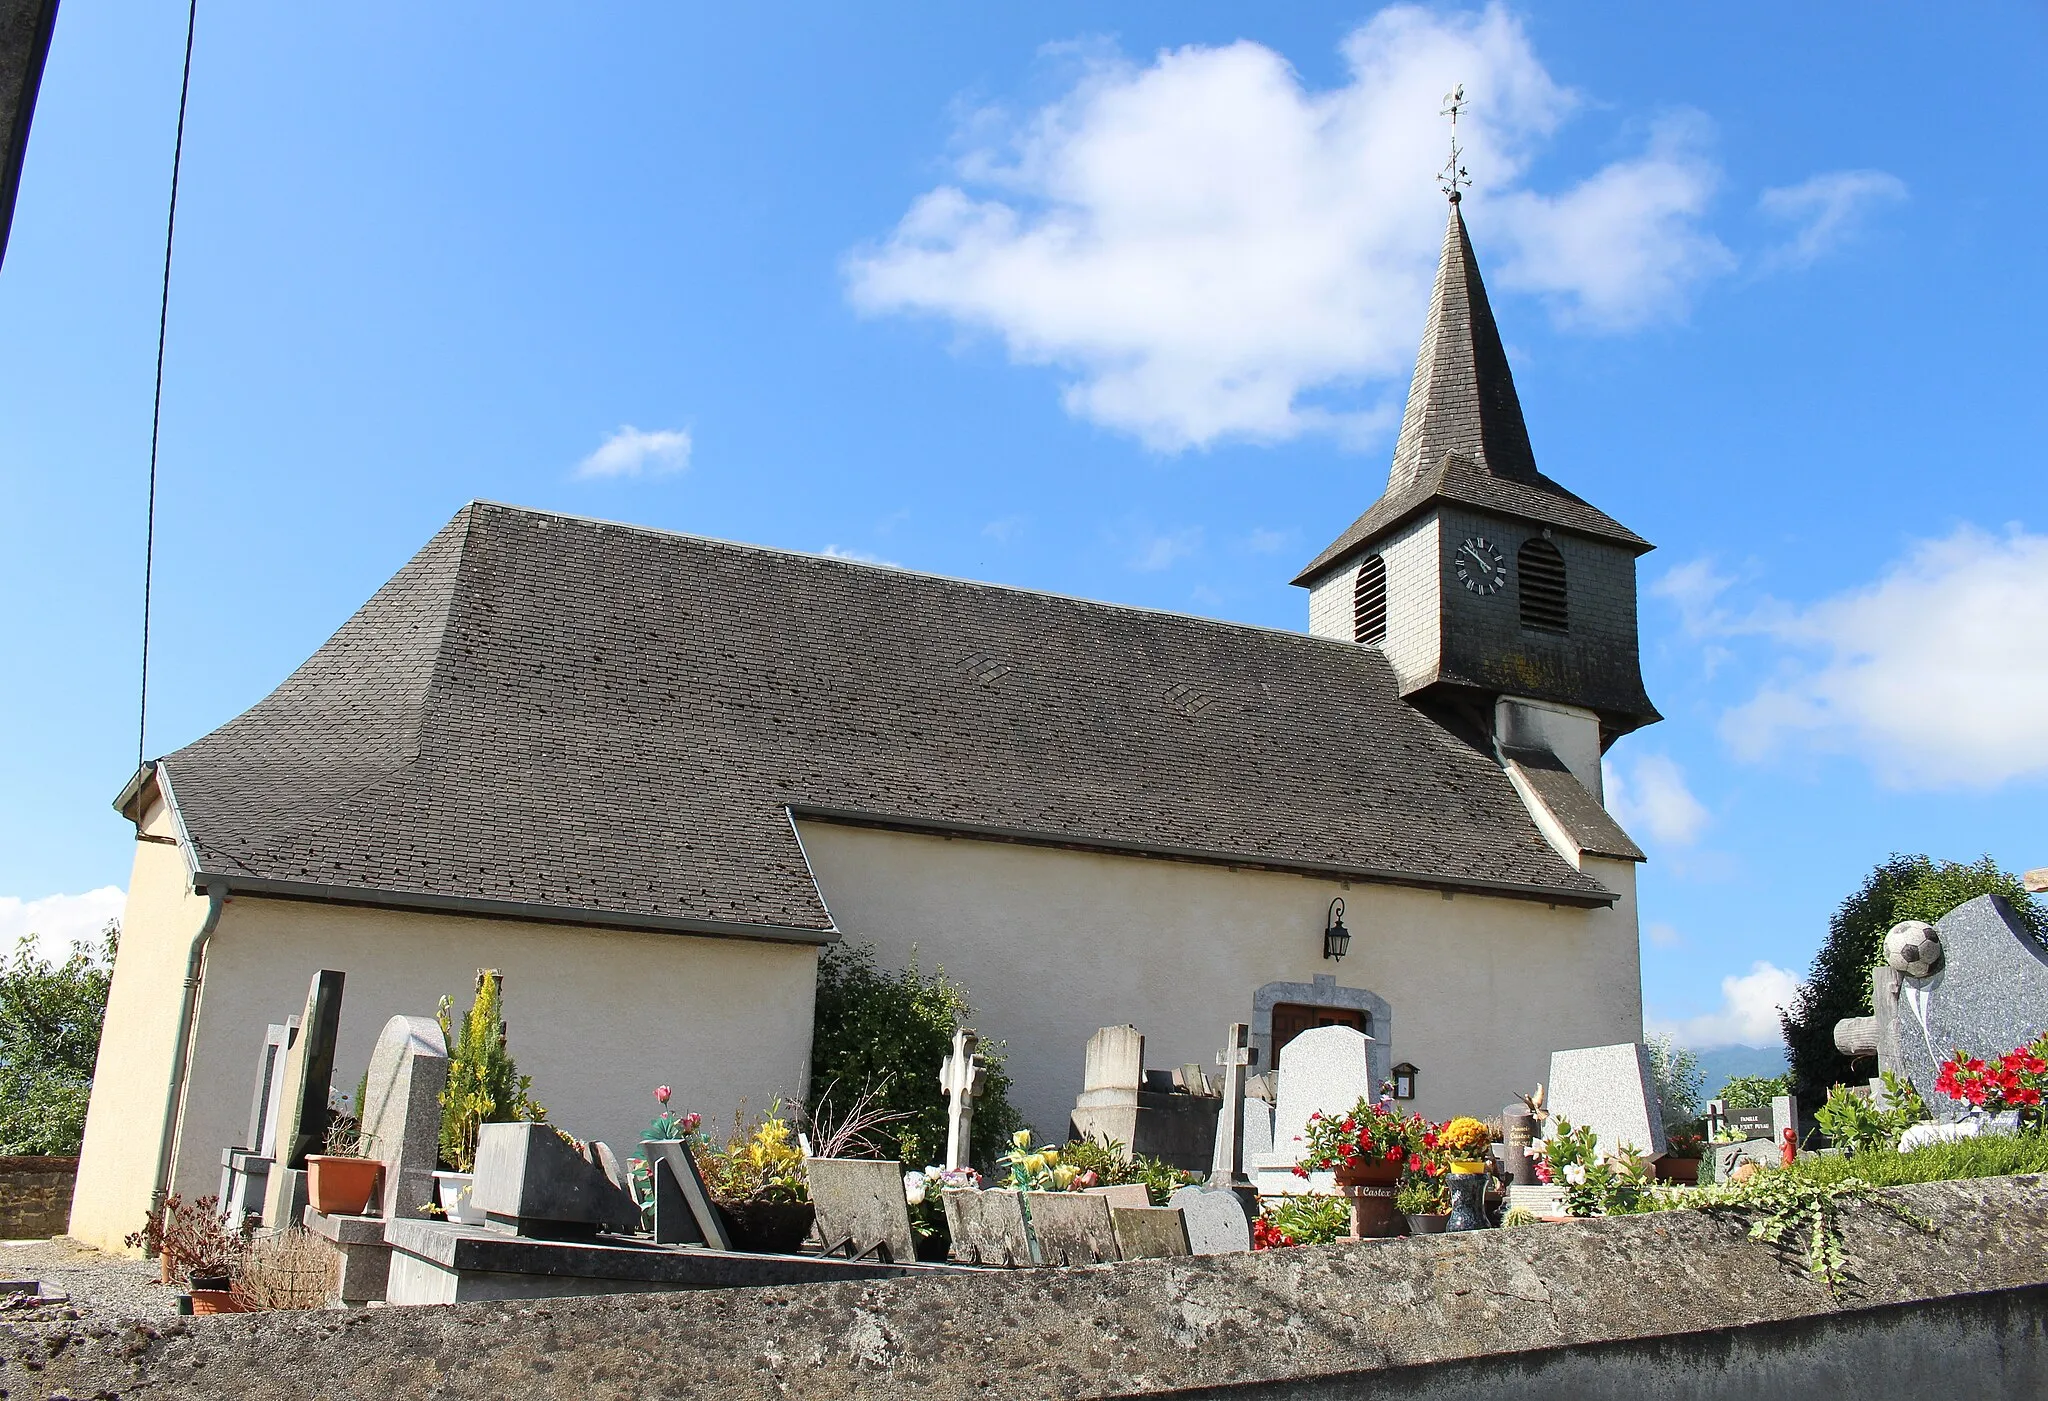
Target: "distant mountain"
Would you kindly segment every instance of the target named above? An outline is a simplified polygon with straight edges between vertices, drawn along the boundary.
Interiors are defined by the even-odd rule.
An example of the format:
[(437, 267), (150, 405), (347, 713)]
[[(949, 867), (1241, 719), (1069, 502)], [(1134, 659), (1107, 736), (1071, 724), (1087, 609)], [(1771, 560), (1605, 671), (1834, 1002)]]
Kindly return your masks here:
[(1772, 1076), (1783, 1074), (1788, 1068), (1785, 1047), (1780, 1044), (1766, 1047), (1740, 1046), (1725, 1047), (1696, 1053), (1705, 1088), (1704, 1099), (1718, 1098), (1722, 1088), (1730, 1078), (1747, 1075)]

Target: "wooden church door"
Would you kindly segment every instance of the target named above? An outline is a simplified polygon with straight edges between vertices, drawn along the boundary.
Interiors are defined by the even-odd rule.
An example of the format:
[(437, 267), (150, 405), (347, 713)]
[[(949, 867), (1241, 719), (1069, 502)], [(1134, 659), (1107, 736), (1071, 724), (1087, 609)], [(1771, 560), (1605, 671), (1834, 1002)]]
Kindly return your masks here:
[(1370, 1035), (1370, 1016), (1362, 1009), (1309, 1005), (1293, 1003), (1278, 1003), (1273, 1006), (1271, 1025), (1273, 1065), (1277, 1066), (1280, 1052), (1294, 1037), (1307, 1030), (1330, 1026), (1348, 1026)]

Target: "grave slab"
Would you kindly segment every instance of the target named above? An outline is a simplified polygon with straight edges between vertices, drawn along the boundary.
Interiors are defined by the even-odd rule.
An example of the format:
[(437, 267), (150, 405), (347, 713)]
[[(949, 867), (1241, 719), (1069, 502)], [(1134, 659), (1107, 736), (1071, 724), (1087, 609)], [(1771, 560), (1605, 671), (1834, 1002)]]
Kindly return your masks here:
[(1113, 1224), (1109, 1200), (1097, 1193), (1029, 1192), (1025, 1194), (1025, 1207), (1041, 1264), (1061, 1266), (1089, 1265), (1121, 1259)]
[(1084, 1192), (1104, 1197), (1113, 1209), (1120, 1207), (1150, 1207), (1149, 1193), (1142, 1183), (1129, 1183), (1087, 1188)]
[(484, 1124), (479, 1135), (472, 1200), (490, 1224), (525, 1235), (552, 1236), (595, 1233), (600, 1230), (636, 1232), (643, 1222), (638, 1204), (595, 1163), (581, 1155), (551, 1124), (522, 1122)]
[(1183, 1214), (1176, 1207), (1124, 1206), (1111, 1205), (1111, 1216), (1119, 1250), (1125, 1260), (1186, 1256), (1191, 1253), (1188, 1234)]
[(1024, 1218), (1021, 1195), (1012, 1189), (974, 1191), (944, 1190), (942, 1198), (947, 1216), (953, 1259), (966, 1263), (1024, 1268), (1038, 1263)]
[(653, 1237), (658, 1244), (700, 1244), (722, 1250), (731, 1249), (723, 1218), (706, 1191), (689, 1146), (681, 1140), (642, 1140), (643, 1156), (648, 1163), (654, 1200)]
[(1242, 1252), (1251, 1250), (1251, 1219), (1241, 1198), (1230, 1191), (1210, 1191), (1194, 1185), (1176, 1189), (1169, 1199), (1169, 1206), (1182, 1213), (1191, 1255), (1206, 1255)]
[(827, 1254), (845, 1254), (853, 1258), (875, 1257), (887, 1261), (907, 1261), (916, 1259), (916, 1244), (906, 1201), (902, 1168), (894, 1161), (811, 1158), (805, 1166), (819, 1234)]
[(303, 1216), (303, 1223), (310, 1234), (326, 1242), (335, 1259), (335, 1272), (330, 1282), (327, 1302), (329, 1307), (359, 1308), (386, 1299), (391, 1253), (385, 1237), (385, 1220), (380, 1216), (349, 1216), (327, 1215), (308, 1205)]
[(466, 1227), (428, 1221), (402, 1220), (388, 1223), (387, 1235), (392, 1247), (387, 1301), (392, 1305), (443, 1304), (495, 1299), (526, 1299), (707, 1289), (738, 1289), (896, 1278), (916, 1272), (952, 1272), (948, 1266), (836, 1260), (813, 1256), (784, 1256), (636, 1244), (610, 1237), (581, 1241), (547, 1240), (511, 1236), (482, 1227)]

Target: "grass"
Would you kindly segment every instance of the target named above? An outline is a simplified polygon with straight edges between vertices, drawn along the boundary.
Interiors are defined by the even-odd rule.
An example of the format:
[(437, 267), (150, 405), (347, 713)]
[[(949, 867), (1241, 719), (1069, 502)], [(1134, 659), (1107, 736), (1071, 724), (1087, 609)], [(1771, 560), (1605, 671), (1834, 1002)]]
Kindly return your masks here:
[(1878, 1187), (2017, 1174), (2048, 1173), (2048, 1135), (2030, 1133), (2022, 1135), (1992, 1136), (1931, 1145), (1906, 1153), (1886, 1150), (1854, 1155), (1801, 1158), (1789, 1168), (1779, 1169), (1819, 1185), (1831, 1185), (1853, 1176)]

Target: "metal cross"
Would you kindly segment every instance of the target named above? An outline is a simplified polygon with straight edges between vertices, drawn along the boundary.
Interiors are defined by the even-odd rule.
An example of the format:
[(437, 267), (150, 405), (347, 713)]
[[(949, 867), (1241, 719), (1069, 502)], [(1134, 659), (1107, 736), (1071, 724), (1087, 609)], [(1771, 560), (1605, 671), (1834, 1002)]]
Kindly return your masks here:
[(941, 1086), (949, 1101), (947, 1143), (944, 1166), (948, 1169), (968, 1167), (971, 1148), (971, 1129), (974, 1101), (983, 1091), (985, 1071), (978, 1057), (978, 1034), (972, 1030), (960, 1027), (954, 1033), (952, 1050), (943, 1063), (940, 1072)]
[(1461, 162), (1463, 152), (1457, 141), (1457, 124), (1459, 116), (1467, 104), (1462, 83), (1445, 95), (1445, 106), (1438, 114), (1449, 117), (1451, 138), (1449, 159), (1440, 173), (1440, 187), (1454, 204), (1461, 200), (1460, 187), (1469, 187), (1471, 183), (1468, 173)]

